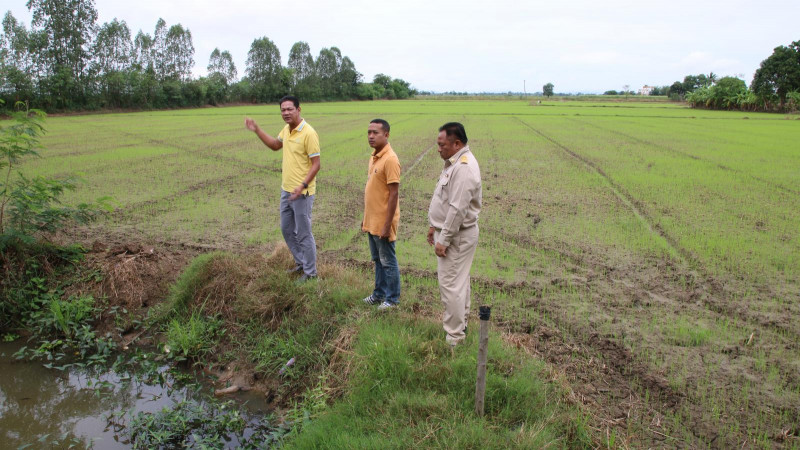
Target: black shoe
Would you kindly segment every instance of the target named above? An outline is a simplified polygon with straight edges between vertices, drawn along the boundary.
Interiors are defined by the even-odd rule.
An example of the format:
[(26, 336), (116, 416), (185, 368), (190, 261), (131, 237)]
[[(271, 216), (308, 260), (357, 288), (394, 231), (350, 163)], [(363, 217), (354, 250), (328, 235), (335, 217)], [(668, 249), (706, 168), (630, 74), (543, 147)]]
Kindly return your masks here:
[(285, 270), (287, 271), (285, 272), (290, 275), (298, 273), (300, 273), (303, 271), (303, 267), (298, 265), (294, 267), (294, 268)]
[(317, 280), (317, 276), (315, 275), (309, 275), (304, 273), (294, 282), (297, 284), (302, 284), (308, 281)]

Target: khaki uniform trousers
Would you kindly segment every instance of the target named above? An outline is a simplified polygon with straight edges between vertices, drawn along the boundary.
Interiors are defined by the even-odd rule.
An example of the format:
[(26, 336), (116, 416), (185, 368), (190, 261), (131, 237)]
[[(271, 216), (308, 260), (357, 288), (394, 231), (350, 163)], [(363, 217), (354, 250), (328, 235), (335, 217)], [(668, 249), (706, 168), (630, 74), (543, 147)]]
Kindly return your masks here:
[[(447, 334), (446, 341), (451, 344), (457, 344), (465, 338), (464, 329), (467, 323), (471, 302), (470, 271), (478, 241), (478, 225), (460, 230), (452, 239), (444, 258), (437, 257), (437, 271), (441, 298), (445, 308), (443, 316), (443, 327)], [(433, 235), (436, 242), (439, 237), (439, 230)]]

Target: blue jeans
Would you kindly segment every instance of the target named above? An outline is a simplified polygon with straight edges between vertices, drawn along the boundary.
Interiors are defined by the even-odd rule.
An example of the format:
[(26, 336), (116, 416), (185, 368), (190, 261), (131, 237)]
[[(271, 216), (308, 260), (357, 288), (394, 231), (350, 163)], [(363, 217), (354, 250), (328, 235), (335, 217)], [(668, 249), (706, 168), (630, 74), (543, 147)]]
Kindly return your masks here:
[(316, 246), (314, 237), (311, 231), (311, 213), (315, 195), (306, 196), (302, 195), (293, 201), (289, 201), (290, 192), (281, 191), (280, 212), (280, 220), (281, 230), (285, 241), (298, 267), (302, 267), (305, 274), (312, 276), (317, 276), (316, 261)]
[(375, 263), (375, 287), (372, 295), (374, 298), (381, 299), (393, 304), (398, 304), (401, 288), (399, 269), (396, 257), (395, 250), (395, 242), (367, 233), (369, 241), (370, 250), (372, 259)]

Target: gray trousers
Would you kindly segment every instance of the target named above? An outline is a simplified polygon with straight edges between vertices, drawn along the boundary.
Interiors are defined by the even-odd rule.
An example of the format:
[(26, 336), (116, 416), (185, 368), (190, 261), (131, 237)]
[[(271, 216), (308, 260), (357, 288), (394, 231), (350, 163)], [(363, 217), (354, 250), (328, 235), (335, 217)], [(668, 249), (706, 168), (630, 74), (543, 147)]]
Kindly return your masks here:
[(307, 196), (303, 195), (292, 201), (289, 200), (291, 193), (281, 190), (280, 219), (281, 230), (285, 241), (298, 267), (302, 267), (305, 274), (312, 276), (317, 276), (316, 261), (316, 243), (311, 230), (312, 210), (314, 195)]

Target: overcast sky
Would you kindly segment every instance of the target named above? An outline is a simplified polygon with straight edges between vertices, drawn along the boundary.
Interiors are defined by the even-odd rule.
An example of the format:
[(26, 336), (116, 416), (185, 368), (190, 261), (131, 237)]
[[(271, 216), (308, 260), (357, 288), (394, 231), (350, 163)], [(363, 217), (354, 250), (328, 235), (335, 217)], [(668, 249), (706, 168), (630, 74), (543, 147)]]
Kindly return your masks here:
[[(240, 77), (245, 76), (245, 62), (252, 40), (266, 36), (278, 46), (284, 66), (293, 43), (307, 41), (315, 58), (321, 48), (335, 46), (350, 58), (368, 82), (377, 72), (404, 79), (419, 90), (485, 92), (522, 91), (524, 79), (528, 92), (540, 91), (545, 83), (553, 82), (556, 92), (601, 92), (630, 85), (633, 90), (645, 85), (667, 85), (688, 75), (713, 72), (721, 76), (739, 76), (749, 84), (760, 62), (771, 54), (774, 47), (800, 40), (800, 0), (668, 1), (664, 2), (567, 0), (546, 2), (451, 0), (365, 1), (308, 0), (295, 2), (266, 0), (95, 0), (100, 24), (116, 18), (126, 21), (134, 36), (140, 29), (151, 35), (159, 16), (170, 26), (179, 23), (191, 30), (195, 49), (195, 76), (204, 75), (212, 49), (228, 50), (233, 56)], [(29, 27), (30, 15), (23, 0), (2, 0), (2, 12), (9, 10)]]

